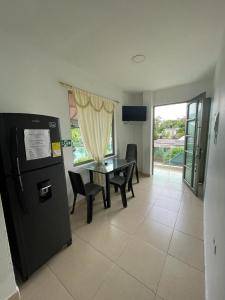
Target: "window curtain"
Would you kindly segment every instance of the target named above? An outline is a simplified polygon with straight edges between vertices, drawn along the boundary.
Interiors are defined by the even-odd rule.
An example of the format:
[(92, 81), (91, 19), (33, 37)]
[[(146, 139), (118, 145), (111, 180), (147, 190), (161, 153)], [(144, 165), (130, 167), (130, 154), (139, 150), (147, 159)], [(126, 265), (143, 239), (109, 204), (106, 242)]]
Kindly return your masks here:
[(112, 123), (113, 114), (115, 107), (115, 102), (107, 99), (103, 97), (95, 95), (85, 91), (77, 89), (73, 89), (73, 93), (76, 105), (81, 133), (82, 138), (85, 146), (87, 150), (91, 155), (95, 161), (101, 161), (103, 160), (107, 150), (107, 146), (109, 142), (110, 135)]

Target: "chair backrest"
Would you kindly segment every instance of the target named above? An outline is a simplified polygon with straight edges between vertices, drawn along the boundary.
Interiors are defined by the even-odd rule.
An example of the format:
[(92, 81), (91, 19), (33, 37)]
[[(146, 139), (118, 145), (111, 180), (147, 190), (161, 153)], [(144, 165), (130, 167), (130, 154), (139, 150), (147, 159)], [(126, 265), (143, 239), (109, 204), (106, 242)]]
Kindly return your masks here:
[(126, 155), (126, 160), (130, 161), (135, 160), (133, 161), (137, 162), (137, 144), (127, 144)]
[(82, 179), (81, 174), (70, 171), (68, 171), (72, 187), (74, 194), (80, 194), (85, 195), (85, 191), (84, 184)]
[(126, 176), (126, 183), (127, 183), (132, 180), (134, 167), (135, 163), (135, 162), (131, 163), (127, 168), (125, 178)]

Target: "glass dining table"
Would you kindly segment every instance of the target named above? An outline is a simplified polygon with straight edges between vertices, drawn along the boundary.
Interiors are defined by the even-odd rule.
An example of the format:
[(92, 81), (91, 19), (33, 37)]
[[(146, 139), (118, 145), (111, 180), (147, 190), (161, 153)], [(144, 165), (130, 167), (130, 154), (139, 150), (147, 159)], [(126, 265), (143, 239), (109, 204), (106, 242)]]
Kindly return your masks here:
[(123, 169), (127, 168), (130, 164), (135, 163), (135, 161), (129, 161), (124, 159), (116, 158), (110, 158), (112, 159), (108, 159), (103, 162), (94, 162), (87, 165), (83, 167), (85, 169), (89, 171), (90, 178), (90, 182), (93, 182), (94, 178), (93, 179), (93, 174), (94, 172), (99, 173), (105, 175), (106, 193), (107, 208), (111, 207), (110, 187), (110, 174)]

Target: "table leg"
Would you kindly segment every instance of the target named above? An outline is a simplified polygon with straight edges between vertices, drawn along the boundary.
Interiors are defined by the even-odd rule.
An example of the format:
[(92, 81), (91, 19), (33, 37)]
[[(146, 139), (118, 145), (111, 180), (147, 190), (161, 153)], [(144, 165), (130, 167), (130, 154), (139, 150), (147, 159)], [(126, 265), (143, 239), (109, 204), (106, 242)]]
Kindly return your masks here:
[(111, 206), (110, 191), (110, 181), (109, 174), (105, 174), (106, 176), (106, 197), (107, 207), (110, 208)]
[(89, 170), (90, 182), (93, 183), (93, 171)]

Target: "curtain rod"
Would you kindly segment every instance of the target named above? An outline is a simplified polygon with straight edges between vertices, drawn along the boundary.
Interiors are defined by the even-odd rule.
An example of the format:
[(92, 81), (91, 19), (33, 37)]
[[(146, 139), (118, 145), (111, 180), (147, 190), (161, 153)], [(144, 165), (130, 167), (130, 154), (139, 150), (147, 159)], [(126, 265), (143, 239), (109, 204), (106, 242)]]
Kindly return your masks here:
[[(57, 82), (62, 86), (67, 88), (69, 90), (73, 90), (71, 89), (75, 88), (81, 91), (90, 93), (96, 96), (101, 96), (99, 95), (98, 95), (88, 91), (75, 87), (67, 83), (61, 81)], [(101, 97), (103, 97), (112, 101), (116, 103), (120, 103), (119, 101), (108, 98), (104, 96)]]

